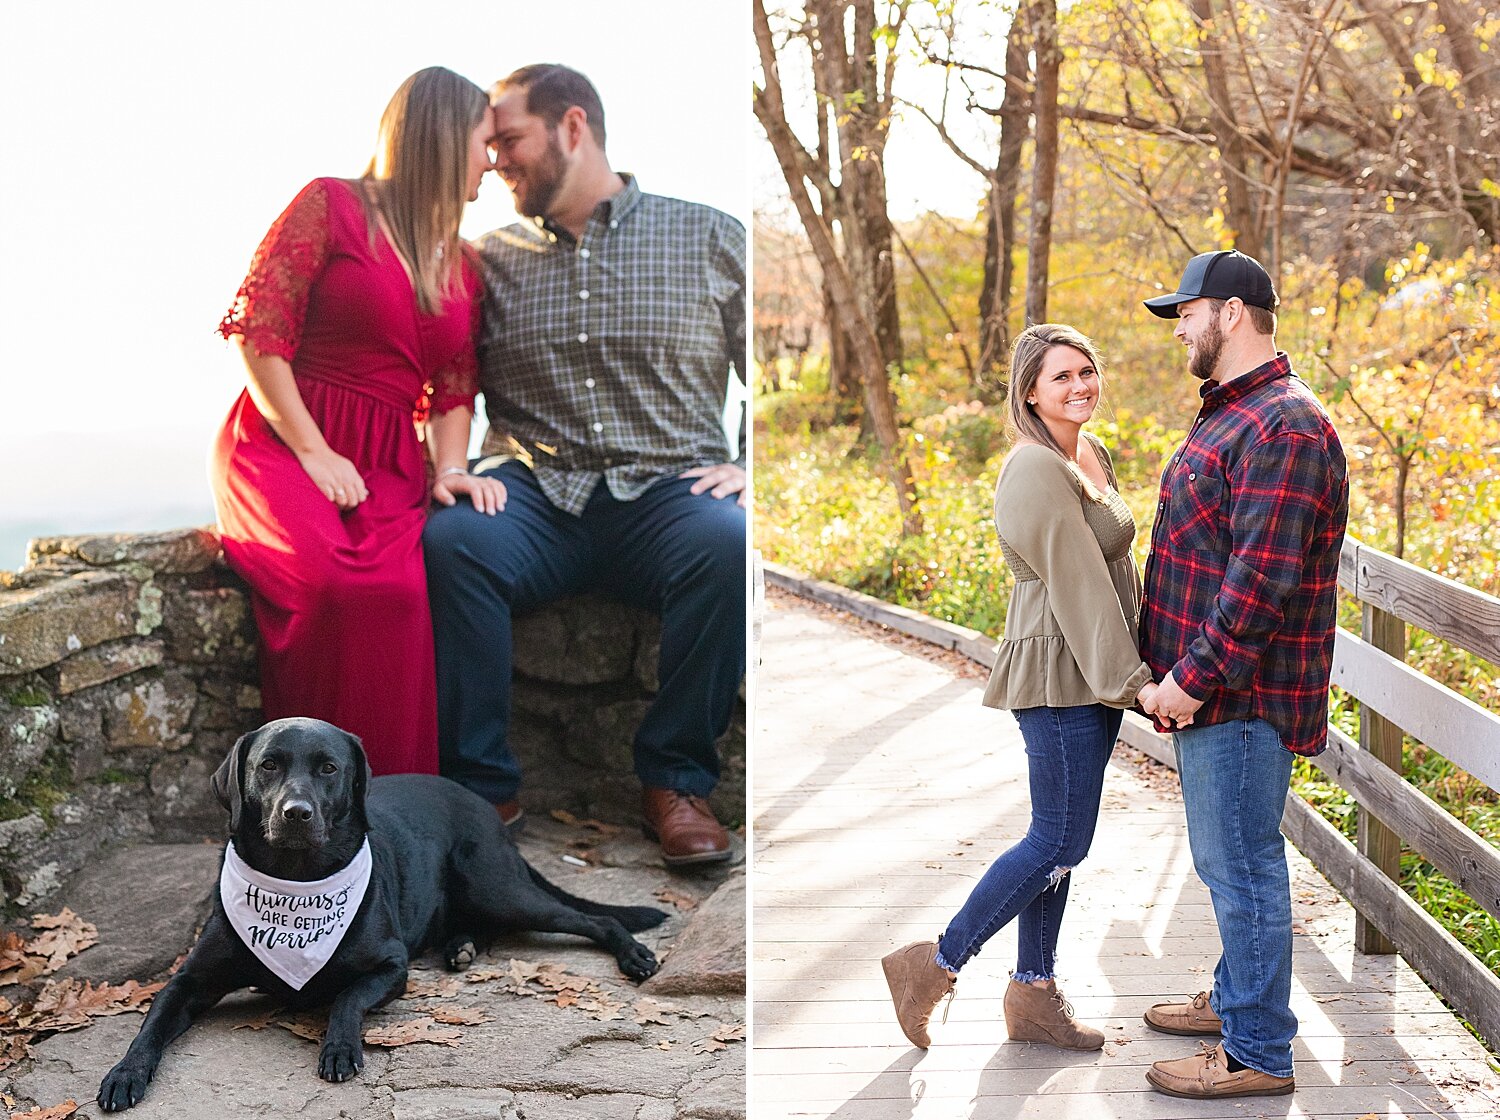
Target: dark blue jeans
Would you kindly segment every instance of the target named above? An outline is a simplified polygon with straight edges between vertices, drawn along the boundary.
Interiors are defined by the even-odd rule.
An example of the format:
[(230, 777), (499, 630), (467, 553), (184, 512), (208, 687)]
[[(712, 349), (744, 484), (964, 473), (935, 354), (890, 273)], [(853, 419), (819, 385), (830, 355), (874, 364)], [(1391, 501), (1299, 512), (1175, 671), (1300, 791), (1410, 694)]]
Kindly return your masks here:
[(1053, 977), (1058, 936), (1068, 894), (1071, 870), (1086, 857), (1095, 831), (1106, 767), (1115, 745), (1123, 712), (1097, 704), (1062, 708), (1038, 707), (1014, 711), (1023, 736), (1028, 763), (1032, 813), (1028, 834), (991, 864), (939, 941), (938, 962), (955, 973), (1003, 926), (1019, 915), (1016, 979), (1023, 982)]
[(618, 501), (601, 481), (580, 517), (554, 508), (525, 464), (511, 460), (485, 473), (506, 483), (507, 507), (491, 518), (465, 502), (436, 511), (427, 522), (424, 543), (436, 646), (440, 771), (495, 803), (514, 798), (522, 775), (508, 744), (512, 689), (512, 618), (560, 597), (591, 589), (660, 614), (662, 626), (658, 693), (634, 737), (635, 771), (643, 784), (708, 796), (719, 777), (715, 740), (727, 730), (746, 660), (746, 512), (731, 499), (690, 494), (693, 479), (663, 478), (633, 501)]

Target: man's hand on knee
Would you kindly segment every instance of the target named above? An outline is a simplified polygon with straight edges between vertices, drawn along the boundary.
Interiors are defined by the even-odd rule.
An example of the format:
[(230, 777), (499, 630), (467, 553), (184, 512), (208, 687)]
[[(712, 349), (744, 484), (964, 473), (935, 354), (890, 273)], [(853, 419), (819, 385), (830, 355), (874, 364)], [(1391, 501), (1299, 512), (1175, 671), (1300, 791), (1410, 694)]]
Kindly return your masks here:
[(741, 508), (746, 508), (748, 499), (748, 482), (746, 469), (732, 463), (725, 463), (713, 466), (693, 468), (683, 472), (679, 477), (698, 479), (689, 490), (694, 495), (708, 492), (715, 500), (738, 494), (737, 503)]

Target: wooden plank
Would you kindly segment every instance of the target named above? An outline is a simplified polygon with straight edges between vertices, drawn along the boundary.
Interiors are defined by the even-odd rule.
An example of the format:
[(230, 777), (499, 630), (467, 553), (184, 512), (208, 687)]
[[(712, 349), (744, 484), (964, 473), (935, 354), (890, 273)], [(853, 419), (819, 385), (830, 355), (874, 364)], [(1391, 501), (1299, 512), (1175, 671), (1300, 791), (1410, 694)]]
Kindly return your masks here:
[(1390, 826), (1410, 846), (1494, 916), (1500, 917), (1500, 852), (1434, 801), (1383, 765), (1377, 765), (1356, 744), (1335, 727), (1329, 727), (1329, 750), (1311, 760), (1332, 780), (1354, 795), (1363, 812), (1367, 810)]
[[(1361, 805), (1357, 817), (1356, 848), (1389, 878), (1399, 882), (1401, 838), (1377, 816)], [(1362, 705), (1360, 712), (1359, 746), (1369, 757), (1396, 774), (1401, 773), (1403, 736), (1400, 728), (1382, 716), (1371, 705)], [(1394, 660), (1404, 662), (1406, 637), (1404, 625), (1400, 619), (1365, 602), (1362, 606), (1362, 639)], [(1356, 942), (1364, 953), (1386, 955), (1396, 952), (1394, 943), (1368, 920), (1363, 912), (1356, 912)]]
[(1171, 737), (1156, 732), (1150, 720), (1132, 711), (1125, 711), (1119, 735), (1120, 741), (1175, 771), (1177, 767), (1176, 758)]
[(1348, 691), (1415, 738), (1493, 788), (1500, 788), (1500, 717), (1391, 657), (1342, 628), (1336, 634), (1332, 682)]
[(1355, 598), (1359, 598), (1358, 579), (1358, 559), (1360, 550), (1365, 547), (1354, 536), (1346, 535), (1341, 547), (1338, 569), (1338, 585)]
[[(1357, 549), (1357, 598), (1492, 662), (1500, 665), (1500, 599), (1425, 570), (1399, 558), (1362, 544)], [(1341, 553), (1341, 578), (1344, 560)]]
[(1296, 794), (1289, 792), (1282, 830), (1356, 908), (1366, 913), (1395, 943), (1403, 957), (1474, 1027), (1492, 1049), (1500, 1045), (1500, 980), (1396, 885), (1378, 870)]

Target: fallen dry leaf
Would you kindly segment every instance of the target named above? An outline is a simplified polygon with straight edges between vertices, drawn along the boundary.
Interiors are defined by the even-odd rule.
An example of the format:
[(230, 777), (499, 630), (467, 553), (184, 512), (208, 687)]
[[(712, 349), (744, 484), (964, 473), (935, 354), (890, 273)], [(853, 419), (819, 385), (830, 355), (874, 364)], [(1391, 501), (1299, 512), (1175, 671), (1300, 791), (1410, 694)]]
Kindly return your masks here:
[(621, 826), (610, 824), (591, 818), (578, 818), (573, 814), (563, 809), (554, 809), (549, 813), (552, 817), (562, 823), (572, 826), (585, 827), (606, 835), (617, 833), (621, 830)]
[(727, 1049), (727, 1044), (736, 1041), (743, 1041), (745, 1036), (745, 1024), (723, 1024), (709, 1037), (697, 1040), (690, 1045), (694, 1054), (714, 1053)]
[(247, 1029), (258, 1031), (273, 1025), (277, 1017), (281, 1015), (283, 1009), (277, 1008), (271, 1008), (260, 1013), (241, 1023), (235, 1025), (232, 1030)]
[(636, 1001), (633, 1010), (633, 1021), (640, 1026), (649, 1023), (666, 1025), (668, 1021), (667, 1016), (675, 1014), (678, 1010), (677, 1006), (666, 1002), (657, 1000), (650, 997), (643, 997)]
[(326, 1017), (313, 1014), (305, 1014), (275, 1019), (274, 1025), (279, 1026), (295, 1036), (311, 1042), (321, 1043), (326, 1033)]
[(446, 976), (429, 979), (425, 977), (409, 975), (406, 988), (401, 998), (408, 999), (445, 998), (455, 996), (461, 989), (463, 981), (453, 976)]
[(721, 1042), (741, 1041), (745, 1040), (746, 1028), (742, 1022), (737, 1024), (727, 1025), (714, 1033), (713, 1038)]
[(698, 905), (697, 899), (669, 886), (664, 886), (654, 891), (654, 897), (661, 901), (671, 904), (678, 910), (686, 912), (695, 909)]
[(165, 984), (142, 985), (132, 980), (120, 985), (101, 984), (96, 988), (90, 982), (66, 981), (50, 982), (29, 1006), (18, 1009), (13, 1019), (21, 1028), (38, 1033), (67, 1031), (88, 1025), (91, 1018), (144, 1010), (152, 998)]
[(495, 969), (469, 969), (462, 974), (464, 981), (468, 983), (479, 983), (509, 978), (508, 972)]
[(395, 1047), (421, 1043), (428, 1043), (452, 1046), (459, 1046), (462, 1040), (462, 1031), (443, 1029), (431, 1018), (418, 1018), (366, 1030), (363, 1036), (365, 1043), (376, 1046)]
[(30, 1056), (30, 1052), (28, 1043), (31, 1036), (27, 1032), (17, 1034), (8, 1034), (0, 1038), (0, 1070), (3, 1070)]
[(440, 1007), (431, 1009), (430, 1014), (435, 1021), (441, 1024), (459, 1026), (484, 1024), (492, 1021), (493, 1017), (480, 1008), (474, 1007)]
[(33, 1110), (24, 1113), (12, 1114), (11, 1120), (62, 1120), (75, 1114), (79, 1106), (76, 1101), (69, 1099), (57, 1105)]
[(557, 1006), (565, 1008), (575, 1005), (578, 1001), (578, 997), (570, 992), (565, 991), (557, 994), (552, 1000)]

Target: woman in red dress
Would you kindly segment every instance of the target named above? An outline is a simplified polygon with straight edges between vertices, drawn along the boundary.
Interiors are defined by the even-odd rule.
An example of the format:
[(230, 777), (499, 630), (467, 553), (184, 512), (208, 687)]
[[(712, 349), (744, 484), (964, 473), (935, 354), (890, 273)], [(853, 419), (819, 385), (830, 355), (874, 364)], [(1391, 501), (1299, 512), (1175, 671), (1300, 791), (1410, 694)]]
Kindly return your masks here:
[[(396, 93), (382, 118), (377, 153), (361, 180), (318, 178), (302, 190), (267, 233), (219, 333), (239, 337), (249, 376), (212, 449), (211, 475), (226, 560), (248, 582), (261, 639), (262, 698), (267, 719), (298, 715), (324, 719), (361, 737), (374, 773), (436, 772), (435, 668), (420, 537), (430, 497), (449, 505), (461, 494), (488, 514), (504, 506), (504, 486), (467, 474), (465, 458), (477, 381), (474, 347), (482, 282), (457, 233), (461, 213), (490, 167), (491, 115), (480, 88), (441, 67), (413, 74)], [(418, 426), (430, 406), (437, 479), (431, 481)]]

